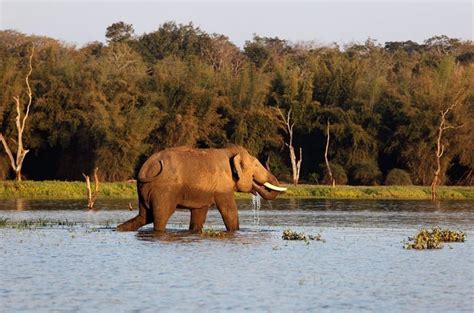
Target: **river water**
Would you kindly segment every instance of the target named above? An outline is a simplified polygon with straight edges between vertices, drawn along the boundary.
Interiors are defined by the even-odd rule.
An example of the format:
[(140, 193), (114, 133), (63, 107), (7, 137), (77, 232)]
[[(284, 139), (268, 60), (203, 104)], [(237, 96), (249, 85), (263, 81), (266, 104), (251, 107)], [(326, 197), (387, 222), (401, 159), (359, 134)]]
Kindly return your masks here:
[[(85, 201), (48, 201), (0, 200), (0, 217), (11, 222), (29, 220), (68, 220), (68, 225), (31, 226), (27, 228), (0, 227), (0, 312), (220, 312), (224, 311), (277, 312), (342, 312), (365, 311), (406, 312), (473, 312), (474, 301), (474, 201), (449, 201), (438, 203), (418, 201), (342, 201), (281, 199), (270, 202), (262, 201), (258, 224), (254, 217), (251, 200), (238, 200), (241, 231), (227, 238), (208, 238), (186, 232), (189, 221), (189, 211), (178, 211), (171, 217), (166, 235), (155, 236), (148, 225), (139, 232), (121, 233), (112, 230), (116, 225), (136, 215), (137, 211), (128, 211), (128, 200), (98, 201), (99, 212), (85, 212)], [(444, 245), (444, 249), (425, 251), (404, 250), (402, 241), (415, 234), (419, 228), (435, 226), (447, 227), (467, 232), (467, 242)], [(282, 231), (288, 228), (313, 235), (320, 234), (324, 241), (285, 241), (281, 239)], [(216, 209), (210, 211), (206, 226), (216, 230), (225, 229)]]

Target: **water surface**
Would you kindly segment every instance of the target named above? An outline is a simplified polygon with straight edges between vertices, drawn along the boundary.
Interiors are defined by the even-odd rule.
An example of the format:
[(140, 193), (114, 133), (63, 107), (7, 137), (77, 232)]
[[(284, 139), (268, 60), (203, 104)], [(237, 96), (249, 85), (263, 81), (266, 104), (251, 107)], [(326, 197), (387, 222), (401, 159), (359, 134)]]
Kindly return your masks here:
[[(0, 201), (0, 217), (15, 221), (41, 219), (73, 221), (75, 226), (35, 227), (31, 229), (0, 228), (0, 303), (2, 312), (44, 312), (59, 311), (80, 312), (99, 311), (134, 312), (179, 311), (189, 312), (256, 311), (272, 312), (359, 311), (395, 311), (472, 312), (474, 283), (474, 201), (450, 201), (438, 203), (419, 201), (342, 201), (289, 199), (262, 203), (259, 224), (255, 223), (250, 200), (238, 200), (241, 231), (227, 238), (204, 238), (186, 231), (189, 221), (189, 211), (177, 211), (169, 221), (167, 235), (155, 236), (148, 225), (139, 232), (117, 233), (112, 228), (138, 213), (127, 209), (129, 200), (98, 201), (99, 212), (85, 212), (85, 201), (30, 201), (22, 200)], [(437, 251), (403, 251), (401, 241), (412, 235), (421, 227), (432, 227), (437, 225), (467, 231), (467, 242), (460, 244), (450, 244)], [(286, 227), (312, 234), (320, 233), (326, 242), (313, 241), (309, 243), (282, 241), (281, 234)], [(210, 210), (206, 226), (223, 230), (223, 224), (217, 210)]]

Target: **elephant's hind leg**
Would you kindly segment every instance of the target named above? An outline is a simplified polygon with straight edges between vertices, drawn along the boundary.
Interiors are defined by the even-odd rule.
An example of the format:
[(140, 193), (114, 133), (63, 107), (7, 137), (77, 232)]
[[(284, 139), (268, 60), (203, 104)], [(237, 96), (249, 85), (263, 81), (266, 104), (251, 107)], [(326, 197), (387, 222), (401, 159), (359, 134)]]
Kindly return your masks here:
[(119, 231), (135, 231), (139, 229), (141, 227), (152, 222), (153, 220), (152, 212), (145, 207), (140, 201), (139, 204), (139, 214), (135, 217), (118, 226), (117, 226), (116, 230)]
[(152, 205), (153, 209), (153, 215), (154, 231), (157, 232), (164, 232), (166, 228), (166, 225), (169, 219), (174, 212), (175, 212), (177, 204), (171, 201), (165, 201), (161, 200), (163, 201), (158, 201), (155, 208), (155, 204)]

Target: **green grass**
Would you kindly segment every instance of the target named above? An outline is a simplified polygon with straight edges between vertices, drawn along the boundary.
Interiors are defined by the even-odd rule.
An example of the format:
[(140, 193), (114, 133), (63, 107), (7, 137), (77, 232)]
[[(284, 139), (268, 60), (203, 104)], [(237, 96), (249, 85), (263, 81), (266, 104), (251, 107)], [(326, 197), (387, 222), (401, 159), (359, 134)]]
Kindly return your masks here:
[[(389, 199), (412, 200), (429, 200), (431, 196), (430, 193), (430, 187), (422, 186), (337, 186), (333, 188), (329, 186), (315, 185), (300, 185), (296, 187), (288, 185), (288, 191), (280, 196), (280, 198), (301, 198), (324, 199)], [(0, 181), (0, 199), (13, 199), (17, 198), (30, 199), (87, 199), (86, 189), (84, 182), (49, 181), (25, 181), (20, 183), (12, 181)], [(101, 183), (100, 188), (99, 199), (129, 199), (136, 198), (136, 183), (118, 182), (114, 183)], [(442, 186), (439, 189), (439, 199), (448, 200), (474, 199), (474, 187)], [(236, 193), (237, 198), (250, 198), (249, 194)]]

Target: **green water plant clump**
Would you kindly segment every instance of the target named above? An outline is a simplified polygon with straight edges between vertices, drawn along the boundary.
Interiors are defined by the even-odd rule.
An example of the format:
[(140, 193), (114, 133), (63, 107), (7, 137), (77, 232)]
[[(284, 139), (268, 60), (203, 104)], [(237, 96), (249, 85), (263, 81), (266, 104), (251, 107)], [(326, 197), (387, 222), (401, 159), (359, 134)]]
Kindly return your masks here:
[(229, 233), (224, 231), (215, 230), (212, 228), (205, 228), (207, 229), (202, 229), (199, 234), (201, 237), (220, 238), (225, 238), (229, 236)]
[(43, 218), (34, 219), (30, 220), (11, 221), (7, 218), (0, 218), (0, 227), (4, 228), (27, 229), (35, 228), (56, 227), (73, 227), (77, 225), (77, 222), (67, 220), (51, 220)]
[(306, 242), (308, 242), (311, 240), (324, 241), (321, 236), (320, 234), (314, 235), (307, 235), (303, 232), (299, 233), (295, 231), (288, 229), (287, 229), (283, 231), (282, 238), (284, 240), (302, 240)]
[(407, 238), (409, 241), (404, 244), (404, 249), (414, 249), (418, 250), (431, 249), (439, 249), (443, 248), (443, 242), (464, 242), (466, 237), (464, 232), (460, 231), (453, 231), (446, 229), (441, 229), (440, 227), (436, 227), (431, 230), (423, 229), (415, 236)]

